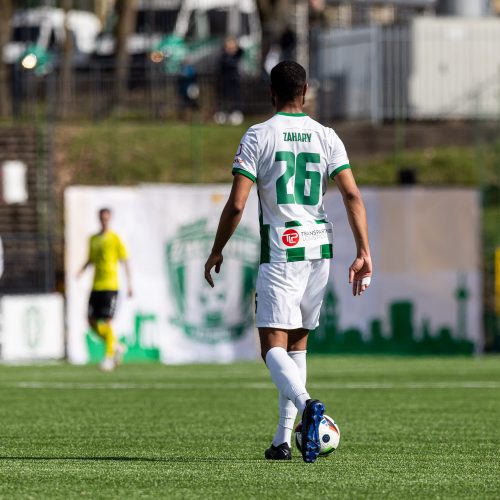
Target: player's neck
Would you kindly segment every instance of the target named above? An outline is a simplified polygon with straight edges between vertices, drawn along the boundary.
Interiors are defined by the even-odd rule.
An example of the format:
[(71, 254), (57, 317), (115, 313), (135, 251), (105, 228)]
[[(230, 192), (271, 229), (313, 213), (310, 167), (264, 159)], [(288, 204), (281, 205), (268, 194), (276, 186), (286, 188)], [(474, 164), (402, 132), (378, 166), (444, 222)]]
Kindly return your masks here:
[(278, 102), (276, 106), (276, 113), (298, 114), (302, 114), (304, 113), (303, 109), (303, 105), (302, 103), (297, 101), (292, 101), (294, 102), (280, 103)]
[(295, 107), (288, 106), (281, 108), (277, 108), (276, 111), (278, 113), (290, 115), (300, 115), (304, 114), (303, 108), (301, 107)]

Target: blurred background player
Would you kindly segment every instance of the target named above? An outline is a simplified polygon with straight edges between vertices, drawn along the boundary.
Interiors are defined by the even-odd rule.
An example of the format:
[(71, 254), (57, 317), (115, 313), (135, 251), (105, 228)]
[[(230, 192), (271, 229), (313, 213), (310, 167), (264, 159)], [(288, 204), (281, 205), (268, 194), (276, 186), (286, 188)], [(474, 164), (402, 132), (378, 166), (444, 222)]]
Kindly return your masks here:
[(233, 164), (233, 187), (221, 217), (211, 254), (205, 265), (205, 278), (213, 288), (212, 267), (219, 273), (223, 260), (222, 251), (240, 221), (253, 182), (258, 186), (261, 233), (261, 257), (256, 288), (256, 325), (259, 330), (262, 356), (279, 391), (280, 420), (271, 447), (266, 450), (265, 457), (271, 460), (291, 460), (291, 437), (297, 410), (302, 414), (302, 457), (305, 462), (314, 462), (318, 457), (320, 446), (318, 430), (324, 411), (323, 402), (311, 398), (306, 388), (306, 351), (309, 331), (318, 327), (321, 307), (329, 276), (330, 260), (333, 256), (333, 231), (324, 209), (323, 198), (329, 178), (334, 179), (342, 195), (358, 254), (349, 269), (349, 278), (354, 296), (361, 295), (370, 284), (372, 269), (365, 207), (352, 173), (343, 143), (333, 130), (323, 126), (303, 113), (307, 85), (305, 68), (293, 61), (283, 61), (271, 70), (271, 92), (276, 114), (266, 122), (250, 127), (241, 142)]
[(128, 296), (131, 297), (133, 293), (131, 283), (130, 272), (125, 245), (117, 234), (109, 229), (111, 217), (111, 210), (103, 207), (99, 212), (99, 219), (101, 227), (99, 232), (91, 237), (89, 241), (89, 258), (76, 277), (80, 277), (90, 264), (94, 266), (94, 274), (92, 290), (89, 299), (88, 318), (89, 324), (95, 333), (105, 341), (105, 356), (100, 366), (103, 371), (112, 371), (121, 361), (126, 349), (124, 345), (119, 342), (114, 333), (111, 323), (115, 312), (119, 287), (118, 270), (118, 263), (122, 261), (127, 276)]

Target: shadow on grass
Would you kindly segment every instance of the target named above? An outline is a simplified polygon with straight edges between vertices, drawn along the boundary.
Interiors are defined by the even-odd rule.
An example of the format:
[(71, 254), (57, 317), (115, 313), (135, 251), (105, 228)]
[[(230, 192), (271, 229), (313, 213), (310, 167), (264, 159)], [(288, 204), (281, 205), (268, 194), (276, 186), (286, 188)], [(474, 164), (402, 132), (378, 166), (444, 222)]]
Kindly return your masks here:
[[(233, 463), (250, 462), (258, 462), (262, 463), (267, 462), (264, 458), (249, 458), (201, 457), (140, 457), (118, 456), (105, 456), (101, 457), (83, 456), (60, 456), (56, 457), (52, 456), (47, 457), (39, 456), (2, 456), (0, 458), (0, 462), (5, 460), (22, 461), (101, 461), (146, 462), (169, 463), (214, 463), (229, 462)], [(285, 461), (290, 464), (290, 461)]]

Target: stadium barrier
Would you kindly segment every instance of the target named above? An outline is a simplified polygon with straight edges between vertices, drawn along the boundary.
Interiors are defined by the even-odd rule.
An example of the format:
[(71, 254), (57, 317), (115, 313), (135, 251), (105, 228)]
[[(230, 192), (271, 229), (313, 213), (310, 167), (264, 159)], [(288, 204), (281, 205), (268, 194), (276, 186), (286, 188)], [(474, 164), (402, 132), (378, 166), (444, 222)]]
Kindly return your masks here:
[[(229, 191), (228, 185), (157, 185), (125, 188), (111, 187), (70, 187), (65, 192), (68, 353), (70, 361), (76, 363), (97, 362), (103, 354), (103, 346), (86, 326), (86, 310), (91, 281), (90, 271), (79, 282), (74, 276), (87, 257), (88, 237), (97, 230), (97, 210), (104, 205), (113, 209), (113, 227), (122, 237), (129, 250), (135, 294), (131, 300), (121, 296), (115, 321), (117, 333), (129, 348), (125, 361), (162, 361), (166, 363), (206, 362), (228, 362), (239, 359), (255, 359), (258, 353), (253, 322), (254, 301), (253, 292), (260, 249), (256, 191), (252, 191), (241, 225), (225, 251), (224, 264), (213, 291), (203, 280), (203, 265), (210, 250), (221, 210)], [(363, 297), (353, 298), (346, 274), (356, 252), (341, 200), (332, 190), (326, 194), (325, 205), (335, 232), (331, 278), (325, 298), (320, 326), (310, 338), (310, 351), (322, 353), (469, 354), (482, 351), (479, 199), (478, 192), (470, 189), (384, 189), (366, 188), (363, 192), (368, 214), (375, 271), (371, 287)]]
[(21, 295), (4, 296), (0, 300), (1, 321), (0, 344), (0, 361), (27, 361), (61, 359), (65, 357), (64, 320), (64, 301), (62, 295), (53, 292), (53, 294)]

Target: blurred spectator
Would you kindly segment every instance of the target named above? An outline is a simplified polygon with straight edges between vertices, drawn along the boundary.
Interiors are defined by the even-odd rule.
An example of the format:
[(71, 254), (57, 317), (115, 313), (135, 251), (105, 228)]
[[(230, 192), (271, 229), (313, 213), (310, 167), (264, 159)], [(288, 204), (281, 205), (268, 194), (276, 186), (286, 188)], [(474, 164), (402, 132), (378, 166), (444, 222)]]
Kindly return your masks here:
[(279, 40), (281, 51), (281, 60), (295, 60), (295, 52), (297, 40), (295, 33), (290, 26), (291, 25), (286, 25), (285, 29), (281, 35)]
[(190, 119), (193, 111), (198, 109), (199, 88), (196, 69), (192, 63), (187, 58), (182, 62), (177, 81), (177, 87), (179, 98), (179, 114), (181, 119)]
[(264, 68), (269, 76), (273, 67), (277, 65), (280, 61), (281, 52), (280, 47), (276, 44), (271, 45), (267, 54), (265, 58), (264, 64)]
[(244, 51), (240, 48), (236, 39), (232, 37), (228, 37), (224, 42), (223, 51), (219, 63), (219, 80), (218, 84), (219, 102), (219, 111), (215, 116), (216, 123), (224, 123), (228, 121), (233, 124), (241, 124), (243, 117), (241, 110), (241, 87), (239, 63)]

